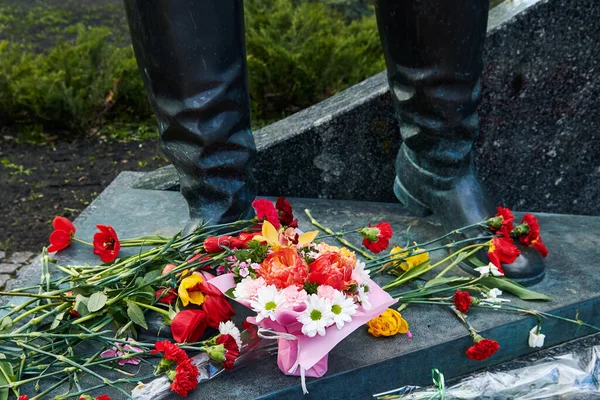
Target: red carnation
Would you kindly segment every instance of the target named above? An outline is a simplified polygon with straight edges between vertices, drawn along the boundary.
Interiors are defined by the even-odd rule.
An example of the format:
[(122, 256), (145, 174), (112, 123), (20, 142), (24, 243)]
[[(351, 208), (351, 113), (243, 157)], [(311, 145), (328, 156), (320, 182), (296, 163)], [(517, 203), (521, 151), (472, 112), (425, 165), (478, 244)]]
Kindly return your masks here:
[(499, 237), (494, 237), (490, 242), (488, 253), (488, 257), (490, 261), (498, 268), (501, 273), (504, 273), (501, 264), (509, 264), (513, 263), (516, 259), (520, 252), (517, 247), (513, 244), (513, 240), (511, 238)]
[(536, 217), (534, 215), (527, 213), (524, 216), (521, 222), (512, 232), (517, 234), (520, 242), (535, 249), (544, 257), (548, 256), (548, 251), (540, 236), (540, 227)]
[(155, 348), (150, 352), (153, 354), (163, 353), (163, 357), (174, 362), (179, 363), (184, 362), (189, 359), (187, 355), (184, 350), (167, 340), (163, 341), (159, 341), (155, 342)]
[(277, 199), (276, 206), (279, 215), (279, 219), (282, 225), (294, 228), (298, 228), (298, 220), (294, 219), (292, 207), (288, 200), (282, 196)]
[(480, 361), (488, 358), (492, 355), (501, 348), (500, 347), (497, 341), (483, 338), (475, 342), (476, 343), (465, 351), (469, 359), (474, 360)]
[(207, 325), (207, 316), (205, 311), (196, 309), (190, 309), (188, 310), (183, 310), (176, 314), (171, 323), (171, 332), (174, 340), (179, 343), (188, 342), (186, 343), (197, 342), (203, 335)]
[(50, 252), (54, 252), (62, 250), (70, 246), (76, 230), (75, 226), (66, 218), (60, 216), (56, 216), (52, 223), (54, 230), (50, 235), (49, 239), (50, 245), (47, 250)]
[(223, 363), (224, 368), (230, 370), (234, 369), (234, 363), (239, 355), (239, 348), (234, 338), (228, 334), (221, 335), (216, 339), (217, 344), (223, 344), (226, 350), (225, 355), (225, 360)]
[(100, 230), (94, 236), (93, 244), (94, 248), (93, 253), (98, 254), (103, 262), (112, 262), (117, 258), (120, 248), (120, 243), (114, 229), (110, 226), (98, 224), (96, 229)]
[(177, 365), (175, 378), (170, 387), (172, 391), (183, 397), (187, 396), (189, 392), (196, 388), (198, 384), (198, 379), (199, 373), (198, 368), (194, 365), (188, 360)]
[(18, 398), (18, 400), (29, 400), (28, 396), (25, 394), (21, 395)]
[(177, 298), (178, 297), (176, 292), (175, 292), (173, 288), (161, 288), (163, 289), (159, 289), (156, 293), (156, 299), (159, 303), (168, 304), (172, 304)]
[(514, 216), (510, 209), (498, 206), (496, 215), (492, 218), (487, 221), (488, 226), (492, 231), (505, 237), (509, 237), (511, 232), (513, 229)]
[(252, 205), (256, 212), (257, 217), (259, 221), (268, 220), (276, 229), (280, 228), (279, 214), (276, 209), (272, 202), (269, 201), (262, 198), (260, 198), (253, 201)]
[(244, 242), (237, 238), (230, 236), (222, 236), (218, 237), (212, 236), (205, 239), (204, 244), (204, 248), (207, 253), (215, 253), (222, 252), (223, 250), (222, 246), (232, 249), (240, 249), (244, 247)]
[(111, 398), (106, 394), (104, 394), (99, 396), (94, 400), (111, 400)]
[(472, 303), (472, 301), (471, 297), (469, 293), (465, 291), (461, 291), (457, 290), (454, 295), (453, 303), (457, 310), (458, 310), (463, 313), (466, 313), (470, 307)]
[(200, 289), (205, 295), (205, 299), (202, 306), (207, 316), (207, 326), (218, 329), (220, 322), (224, 322), (230, 320), (235, 314), (235, 312), (222, 292), (213, 285), (205, 281), (200, 284)]
[(374, 253), (378, 253), (384, 250), (388, 247), (389, 243), (389, 239), (393, 236), (393, 231), (389, 223), (385, 222), (381, 222), (372, 227), (369, 223), (369, 227), (363, 228), (358, 231), (363, 235), (364, 239), (362, 243), (369, 250)]

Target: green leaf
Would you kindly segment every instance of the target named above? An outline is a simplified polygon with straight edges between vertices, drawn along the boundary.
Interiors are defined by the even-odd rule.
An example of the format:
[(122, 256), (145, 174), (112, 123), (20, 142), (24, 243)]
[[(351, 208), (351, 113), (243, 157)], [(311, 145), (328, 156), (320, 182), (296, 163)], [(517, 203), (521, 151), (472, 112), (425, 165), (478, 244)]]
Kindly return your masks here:
[(87, 305), (88, 311), (93, 312), (99, 311), (100, 310), (105, 306), (108, 299), (106, 295), (102, 292), (94, 292), (90, 297)]
[(154, 280), (160, 276), (161, 276), (162, 272), (161, 270), (154, 270), (146, 273), (143, 278), (143, 281), (147, 283), (153, 282)]
[(136, 324), (144, 328), (144, 329), (148, 329), (148, 328), (142, 309), (136, 304), (129, 302), (128, 303), (127, 314), (132, 321)]
[[(14, 380), (13, 375), (13, 371), (12, 367), (10, 363), (6, 361), (0, 361), (0, 386), (7, 385), (11, 383)], [(8, 387), (0, 390), (0, 400), (8, 400), (9, 391)], [(0, 353), (0, 360), (5, 360), (6, 358), (4, 354)]]
[(439, 286), (442, 285), (447, 284), (452, 287), (452, 284), (461, 284), (467, 282), (467, 281), (475, 279), (475, 278), (462, 277), (458, 277), (454, 276), (455, 277), (445, 277), (435, 278), (429, 281), (425, 284), (425, 287), (428, 288), (435, 286)]
[(138, 291), (137, 291), (133, 297), (133, 299), (139, 302), (146, 303), (152, 303), (155, 299), (156, 295), (154, 290), (149, 286), (147, 286), (142, 289)]
[(77, 295), (74, 307), (74, 309), (80, 316), (84, 316), (89, 314), (90, 313), (87, 307), (88, 302), (89, 300), (90, 299), (86, 297), (81, 295)]
[(232, 287), (224, 293), (225, 295), (226, 296), (232, 299), (235, 299), (235, 295), (232, 293), (235, 291), (235, 287)]
[(65, 314), (66, 316), (66, 310), (65, 312), (59, 313), (54, 319), (50, 327), (50, 329), (54, 329), (59, 326), (59, 324), (63, 321)]
[(12, 328), (13, 324), (13, 322), (10, 316), (6, 316), (0, 320), (0, 332), (4, 333), (8, 333), (8, 331)]
[(497, 288), (515, 295), (523, 300), (538, 301), (552, 301), (552, 298), (546, 295), (530, 290), (507, 278), (503, 278), (493, 277), (488, 277), (482, 278), (479, 282), (484, 285), (491, 288)]
[(480, 260), (475, 255), (471, 255), (468, 259), (469, 263), (470, 262), (477, 267), (485, 267), (487, 264)]

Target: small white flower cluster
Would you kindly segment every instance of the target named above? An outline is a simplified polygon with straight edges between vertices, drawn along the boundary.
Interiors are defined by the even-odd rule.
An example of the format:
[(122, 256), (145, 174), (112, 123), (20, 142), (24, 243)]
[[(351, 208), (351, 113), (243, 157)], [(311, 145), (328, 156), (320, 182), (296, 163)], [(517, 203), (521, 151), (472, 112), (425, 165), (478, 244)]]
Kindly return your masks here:
[(504, 276), (504, 272), (503, 274), (494, 264), (490, 262), (488, 265), (476, 268), (474, 270), (480, 273), (481, 276), (486, 277), (491, 275), (492, 276), (497, 277)]

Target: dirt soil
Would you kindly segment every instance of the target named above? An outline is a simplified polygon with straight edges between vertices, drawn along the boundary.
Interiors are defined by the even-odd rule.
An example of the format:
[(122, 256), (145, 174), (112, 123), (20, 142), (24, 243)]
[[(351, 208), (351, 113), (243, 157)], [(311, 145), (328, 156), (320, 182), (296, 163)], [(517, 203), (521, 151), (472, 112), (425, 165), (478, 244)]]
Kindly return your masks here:
[(0, 251), (40, 251), (42, 247), (48, 243), (48, 236), (52, 230), (51, 223), (55, 215), (61, 215), (72, 220), (122, 171), (147, 171), (155, 169), (168, 163), (159, 151), (158, 140), (122, 142), (107, 141), (96, 138), (88, 138), (71, 141), (48, 142), (44, 145), (18, 144), (12, 135), (0, 133)]

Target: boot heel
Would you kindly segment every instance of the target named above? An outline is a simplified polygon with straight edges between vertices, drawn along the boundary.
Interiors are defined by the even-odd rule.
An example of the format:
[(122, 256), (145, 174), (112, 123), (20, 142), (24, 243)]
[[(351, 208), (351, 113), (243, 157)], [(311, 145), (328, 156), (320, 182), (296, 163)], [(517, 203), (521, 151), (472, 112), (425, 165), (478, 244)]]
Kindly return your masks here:
[(394, 192), (399, 201), (414, 215), (418, 217), (424, 217), (432, 214), (432, 211), (425, 205), (411, 195), (404, 187), (397, 176), (396, 176), (394, 184)]

